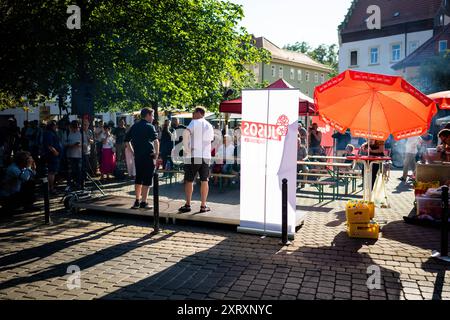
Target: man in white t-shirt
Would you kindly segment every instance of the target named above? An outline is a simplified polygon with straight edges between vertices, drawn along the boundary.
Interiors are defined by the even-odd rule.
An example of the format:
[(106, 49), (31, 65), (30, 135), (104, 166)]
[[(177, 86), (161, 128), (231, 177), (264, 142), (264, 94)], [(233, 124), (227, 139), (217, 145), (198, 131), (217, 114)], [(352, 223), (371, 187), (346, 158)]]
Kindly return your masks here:
[(186, 129), (183, 134), (183, 149), (185, 160), (184, 170), (185, 172), (185, 184), (186, 204), (179, 209), (179, 212), (184, 213), (191, 211), (191, 202), (193, 190), (193, 182), (198, 172), (201, 182), (201, 205), (200, 212), (207, 212), (211, 210), (206, 204), (209, 188), (208, 184), (209, 178), (209, 167), (211, 160), (211, 143), (214, 139), (214, 130), (210, 123), (204, 119), (205, 113), (205, 109), (202, 107), (198, 107), (194, 110), (192, 120)]
[(416, 167), (416, 157), (418, 150), (418, 145), (420, 137), (411, 137), (407, 139), (405, 147), (405, 155), (403, 167), (403, 175), (400, 179), (400, 180), (405, 181), (407, 180), (409, 170), (415, 171)]

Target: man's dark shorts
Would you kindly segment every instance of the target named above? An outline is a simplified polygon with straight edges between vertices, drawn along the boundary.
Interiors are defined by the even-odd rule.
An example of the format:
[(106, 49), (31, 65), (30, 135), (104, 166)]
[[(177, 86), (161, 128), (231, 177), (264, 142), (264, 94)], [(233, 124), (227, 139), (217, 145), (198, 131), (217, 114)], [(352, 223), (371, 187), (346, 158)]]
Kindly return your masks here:
[(47, 165), (48, 173), (52, 174), (56, 174), (59, 172), (60, 166), (60, 162), (59, 157), (49, 157), (45, 160), (47, 161)]
[(151, 155), (135, 155), (135, 165), (136, 171), (135, 184), (147, 186), (152, 186), (153, 176), (155, 171), (155, 167), (154, 162)]
[(197, 159), (192, 158), (190, 165), (189, 163), (185, 163), (184, 167), (185, 175), (185, 181), (188, 182), (192, 182), (194, 181), (197, 174), (198, 172), (201, 182), (205, 182), (209, 181), (209, 159), (201, 159), (197, 158)]

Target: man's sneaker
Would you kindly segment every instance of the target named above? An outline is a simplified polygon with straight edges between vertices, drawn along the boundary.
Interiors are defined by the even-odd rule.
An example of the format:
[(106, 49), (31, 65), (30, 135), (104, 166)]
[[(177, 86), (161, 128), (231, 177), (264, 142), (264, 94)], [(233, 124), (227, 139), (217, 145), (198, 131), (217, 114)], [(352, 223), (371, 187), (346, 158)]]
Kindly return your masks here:
[(136, 209), (140, 208), (140, 204), (139, 200), (135, 200), (134, 205), (130, 208), (132, 209)]
[(140, 209), (145, 209), (149, 210), (153, 208), (154, 207), (150, 206), (147, 202), (141, 202), (139, 206)]
[(186, 213), (191, 211), (191, 206), (189, 205), (185, 205), (181, 207), (181, 209), (180, 207), (178, 211), (181, 213)]

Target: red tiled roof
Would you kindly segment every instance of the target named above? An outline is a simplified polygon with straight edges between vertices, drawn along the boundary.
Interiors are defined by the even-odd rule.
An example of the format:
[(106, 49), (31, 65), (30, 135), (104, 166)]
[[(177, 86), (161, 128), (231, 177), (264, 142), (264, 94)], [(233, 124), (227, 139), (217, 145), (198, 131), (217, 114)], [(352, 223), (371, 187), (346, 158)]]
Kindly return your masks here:
[[(381, 10), (381, 22), (382, 26), (390, 26), (410, 22), (423, 20), (434, 19), (443, 2), (442, 0), (354, 0), (343, 23), (340, 25), (340, 33), (346, 33), (367, 30), (366, 20), (370, 15), (366, 12), (368, 7), (372, 5), (378, 5)], [(399, 13), (397, 17), (394, 14)]]
[(450, 45), (450, 24), (443, 28), (443, 30), (427, 41), (423, 45), (418, 48), (411, 54), (403, 60), (392, 66), (392, 69), (397, 70), (402, 68), (421, 65), (424, 61), (438, 54), (438, 46), (440, 40), (447, 40)]

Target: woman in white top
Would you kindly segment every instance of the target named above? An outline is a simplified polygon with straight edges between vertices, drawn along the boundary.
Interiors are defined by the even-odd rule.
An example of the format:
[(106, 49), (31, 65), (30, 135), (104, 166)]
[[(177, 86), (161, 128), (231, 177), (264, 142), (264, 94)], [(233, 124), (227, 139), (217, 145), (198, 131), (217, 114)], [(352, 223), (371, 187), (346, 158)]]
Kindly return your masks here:
[(111, 128), (106, 124), (104, 127), (104, 132), (100, 135), (102, 139), (102, 157), (100, 169), (102, 177), (109, 178), (110, 175), (112, 175), (115, 169), (116, 165), (115, 152), (114, 147), (115, 143), (115, 139), (111, 132)]

